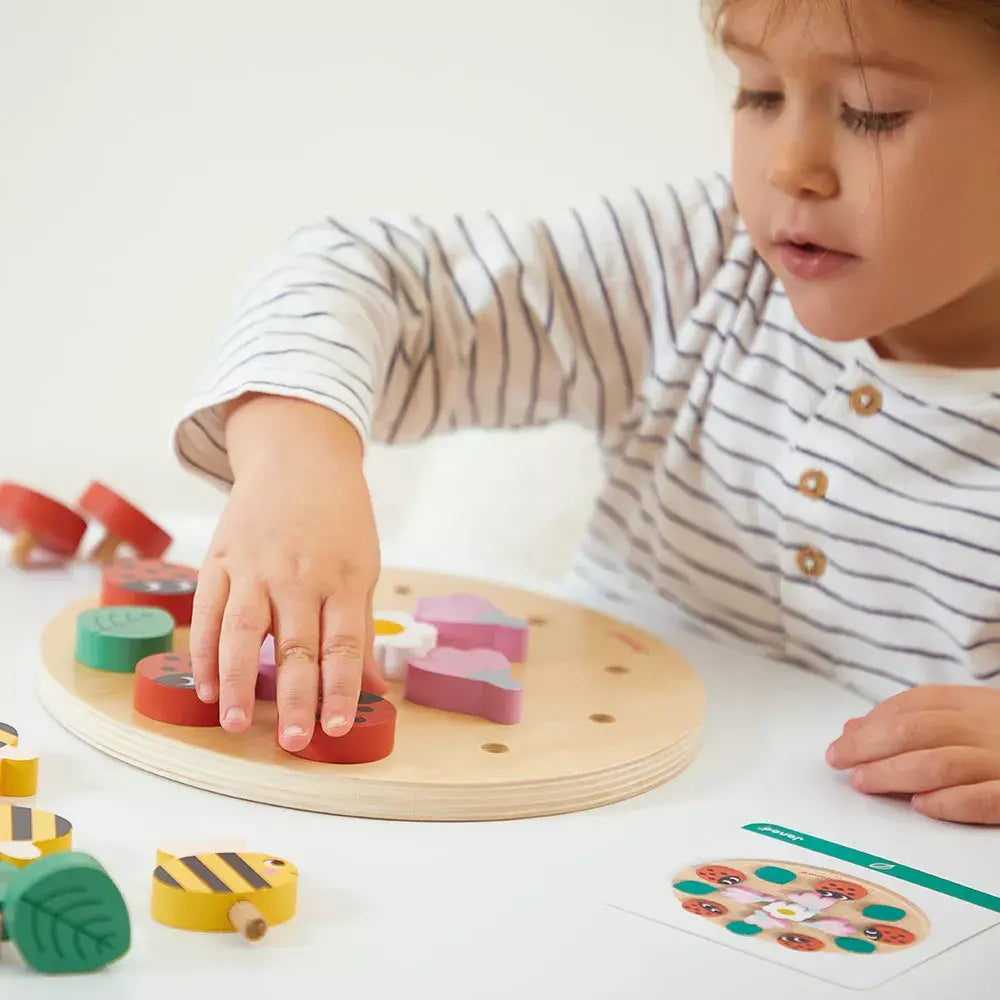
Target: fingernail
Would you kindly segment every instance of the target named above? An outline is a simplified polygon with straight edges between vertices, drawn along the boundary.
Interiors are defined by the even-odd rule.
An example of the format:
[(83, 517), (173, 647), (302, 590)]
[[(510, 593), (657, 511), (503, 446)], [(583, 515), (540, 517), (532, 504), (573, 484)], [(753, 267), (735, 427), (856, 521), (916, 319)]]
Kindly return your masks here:
[(826, 761), (831, 765), (835, 764), (837, 756), (837, 741), (834, 741), (828, 748), (826, 755)]
[(854, 786), (860, 788), (864, 785), (866, 774), (864, 767), (856, 767), (852, 770), (851, 777), (851, 781)]
[(306, 734), (305, 730), (296, 725), (288, 725), (283, 728), (282, 735), (283, 740), (288, 741), (296, 741), (307, 735)]
[(335, 715), (328, 718), (324, 726), (325, 731), (330, 732), (330, 731), (344, 726), (348, 721), (346, 717), (342, 715)]
[(215, 690), (213, 686), (209, 684), (202, 684), (197, 688), (197, 693), (200, 700), (207, 703), (211, 703), (215, 697)]
[(244, 724), (247, 718), (245, 712), (239, 708), (234, 707), (227, 710), (223, 719), (224, 723), (228, 725), (238, 726)]

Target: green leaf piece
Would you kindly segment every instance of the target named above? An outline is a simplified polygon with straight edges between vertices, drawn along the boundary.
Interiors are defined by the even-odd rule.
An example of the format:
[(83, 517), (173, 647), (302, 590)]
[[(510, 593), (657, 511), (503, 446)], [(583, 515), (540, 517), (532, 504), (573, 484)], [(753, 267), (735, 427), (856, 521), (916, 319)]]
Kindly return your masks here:
[(29, 965), (41, 973), (75, 973), (95, 971), (122, 957), (129, 949), (131, 941), (129, 913), (120, 892), (108, 874), (94, 858), (79, 852), (62, 852), (46, 856), (30, 864), (7, 883), (3, 907), (8, 933)]
[(170, 652), (172, 648), (175, 623), (170, 613), (158, 608), (133, 606), (111, 606), (89, 609), (78, 616), (75, 655), (78, 661), (92, 668), (121, 673), (134, 672), (137, 664), (143, 658), (160, 653)]

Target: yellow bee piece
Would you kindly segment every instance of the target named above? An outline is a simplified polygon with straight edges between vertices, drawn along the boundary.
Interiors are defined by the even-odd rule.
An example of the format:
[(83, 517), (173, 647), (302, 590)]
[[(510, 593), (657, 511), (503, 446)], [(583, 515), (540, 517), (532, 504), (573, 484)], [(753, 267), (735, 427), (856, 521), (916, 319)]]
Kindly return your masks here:
[(297, 902), (298, 870), (285, 860), (264, 854), (241, 852), (202, 853), (179, 858), (167, 856), (161, 850), (152, 881), (152, 917), (160, 923), (180, 929), (214, 932), (237, 931), (249, 940), (258, 940), (270, 926), (290, 920), (294, 915)]
[[(45, 811), (22, 806), (0, 804), (0, 859), (21, 868), (38, 857), (62, 851), (69, 851), (72, 847), (72, 824), (65, 818)], [(6, 844), (12, 844), (9, 853), (5, 853)]]
[(19, 746), (19, 736), (17, 731), (11, 724), (0, 722), (0, 795), (12, 797), (25, 797), (35, 795), (37, 791), (38, 757)]

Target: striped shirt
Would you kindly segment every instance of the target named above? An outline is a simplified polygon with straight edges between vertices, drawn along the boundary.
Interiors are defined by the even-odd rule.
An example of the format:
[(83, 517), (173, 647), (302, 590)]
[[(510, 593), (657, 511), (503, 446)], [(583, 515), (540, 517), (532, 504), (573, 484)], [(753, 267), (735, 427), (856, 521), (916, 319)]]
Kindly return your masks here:
[(825, 674), (878, 700), (920, 683), (1000, 682), (1000, 389), (1000, 371), (959, 372), (886, 363), (864, 342), (837, 344), (816, 339), (799, 324), (778, 279), (753, 248), (725, 177), (715, 174), (690, 183), (631, 190), (541, 217), (459, 216), (435, 226), (411, 216), (322, 221), (295, 232), (255, 274), (225, 330), (203, 386), (181, 416), (173, 442), (183, 466), (224, 486), (232, 482), (219, 406), (249, 390), (309, 399), (341, 413), (366, 439), (399, 443), (467, 427), (520, 428), (570, 419), (593, 431), (600, 446), (605, 478), (574, 570), (607, 594), (677, 608), (709, 630)]

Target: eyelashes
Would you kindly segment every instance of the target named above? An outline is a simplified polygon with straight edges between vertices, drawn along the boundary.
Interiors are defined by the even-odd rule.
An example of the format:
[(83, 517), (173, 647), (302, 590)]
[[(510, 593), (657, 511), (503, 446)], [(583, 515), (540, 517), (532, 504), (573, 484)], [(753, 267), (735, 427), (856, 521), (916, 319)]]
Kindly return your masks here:
[[(881, 135), (890, 134), (901, 128), (910, 119), (910, 112), (885, 112), (865, 111), (843, 104), (840, 117), (843, 124), (851, 131), (866, 135)], [(784, 101), (784, 95), (777, 91), (757, 91), (740, 89), (733, 103), (734, 111), (751, 110), (766, 112), (778, 110)]]

